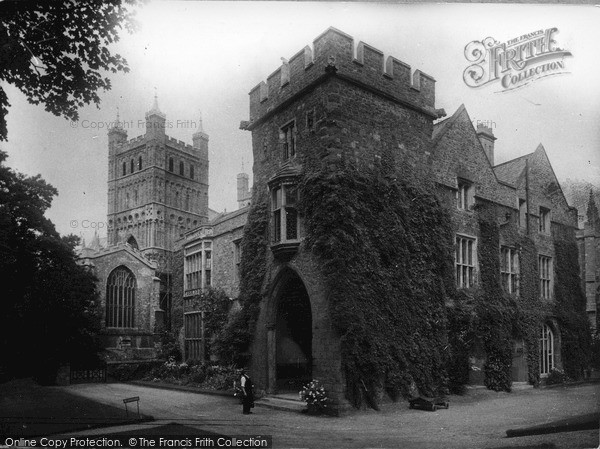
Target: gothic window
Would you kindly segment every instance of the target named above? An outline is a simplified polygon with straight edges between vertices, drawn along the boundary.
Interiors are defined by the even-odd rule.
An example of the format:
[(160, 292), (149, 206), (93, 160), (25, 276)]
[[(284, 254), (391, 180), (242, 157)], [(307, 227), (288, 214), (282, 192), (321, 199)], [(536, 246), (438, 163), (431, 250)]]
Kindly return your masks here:
[(171, 172), (175, 171), (174, 170), (174, 165), (173, 158), (169, 158), (168, 165), (168, 170)]
[(473, 188), (473, 184), (467, 181), (460, 179), (458, 179), (457, 183), (458, 187), (457, 196), (457, 208), (464, 210), (470, 210), (474, 203)]
[(539, 211), (539, 232), (545, 234), (549, 233), (550, 229), (550, 210), (546, 208), (540, 206)]
[(543, 299), (551, 299), (552, 295), (552, 258), (547, 256), (539, 255), (539, 271), (540, 293), (540, 297)]
[(184, 176), (184, 162), (182, 161), (180, 161), (179, 166), (179, 174), (182, 176)]
[(106, 326), (117, 328), (130, 328), (134, 327), (134, 322), (136, 282), (135, 277), (131, 271), (125, 267), (121, 266), (112, 271), (107, 280), (106, 301)]
[(501, 270), (502, 284), (506, 292), (513, 294), (518, 294), (519, 286), (518, 278), (519, 276), (519, 261), (516, 249), (502, 246), (501, 249)]
[(186, 193), (185, 204), (185, 210), (189, 211), (190, 209), (190, 194), (188, 193)]
[(142, 156), (139, 156), (138, 161), (138, 170), (141, 170), (142, 168)]
[(272, 220), (272, 240), (274, 243), (298, 240), (298, 226), (297, 199), (297, 189), (295, 185), (287, 184), (282, 184), (273, 188), (271, 192)]
[(475, 239), (462, 236), (456, 236), (456, 252), (455, 256), (456, 274), (456, 283), (458, 288), (471, 288), (474, 284), (475, 258)]
[(554, 335), (549, 325), (545, 324), (541, 328), (540, 343), (539, 345), (540, 349), (540, 373), (543, 377), (547, 376), (551, 372), (554, 367)]
[(130, 164), (130, 173), (133, 173), (134, 171), (134, 161), (135, 160), (131, 159)]
[(283, 159), (286, 160), (295, 156), (296, 152), (296, 137), (295, 122), (293, 121), (281, 128), (280, 133), (280, 139), (282, 143), (283, 147)]
[(136, 189), (134, 189), (134, 205), (135, 207), (138, 203), (138, 190)]
[(125, 176), (126, 174), (126, 162), (123, 162), (122, 167), (122, 176)]
[(190, 165), (190, 178), (193, 179), (194, 179), (194, 165)]

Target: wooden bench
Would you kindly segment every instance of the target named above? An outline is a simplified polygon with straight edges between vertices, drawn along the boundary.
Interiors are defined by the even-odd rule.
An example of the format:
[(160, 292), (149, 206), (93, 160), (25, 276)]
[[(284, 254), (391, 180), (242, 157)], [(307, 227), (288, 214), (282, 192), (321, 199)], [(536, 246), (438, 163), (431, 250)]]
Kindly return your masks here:
[(132, 402), (136, 402), (137, 406), (137, 409), (138, 419), (141, 419), (141, 417), (139, 409), (139, 396), (135, 396), (137, 397), (132, 397), (124, 399), (123, 398), (123, 402), (125, 405), (127, 417), (129, 417), (128, 407), (127, 404)]

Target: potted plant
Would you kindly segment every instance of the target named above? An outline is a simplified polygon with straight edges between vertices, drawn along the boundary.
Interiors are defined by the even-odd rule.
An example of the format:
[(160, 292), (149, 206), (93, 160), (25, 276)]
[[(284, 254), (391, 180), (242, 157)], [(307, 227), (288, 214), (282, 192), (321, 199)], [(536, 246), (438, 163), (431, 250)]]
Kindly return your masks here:
[(300, 400), (305, 402), (307, 405), (307, 413), (316, 415), (326, 413), (329, 399), (323, 386), (320, 384), (318, 380), (313, 380), (305, 385), (299, 393)]

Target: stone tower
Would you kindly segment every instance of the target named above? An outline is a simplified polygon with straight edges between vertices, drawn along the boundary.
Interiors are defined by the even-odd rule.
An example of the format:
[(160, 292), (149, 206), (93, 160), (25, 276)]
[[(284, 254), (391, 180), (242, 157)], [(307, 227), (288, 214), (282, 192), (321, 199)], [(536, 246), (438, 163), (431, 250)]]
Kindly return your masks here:
[(174, 243), (188, 230), (208, 221), (208, 135), (203, 131), (201, 119), (197, 131), (193, 136), (193, 146), (167, 136), (164, 131), (168, 124), (165, 115), (159, 110), (156, 95), (152, 107), (145, 115), (146, 133), (127, 141), (127, 134), (119, 120), (108, 132), (109, 150), (108, 193), (108, 245), (126, 243), (142, 252), (147, 257), (158, 262), (160, 271), (170, 271), (168, 254), (175, 250)]

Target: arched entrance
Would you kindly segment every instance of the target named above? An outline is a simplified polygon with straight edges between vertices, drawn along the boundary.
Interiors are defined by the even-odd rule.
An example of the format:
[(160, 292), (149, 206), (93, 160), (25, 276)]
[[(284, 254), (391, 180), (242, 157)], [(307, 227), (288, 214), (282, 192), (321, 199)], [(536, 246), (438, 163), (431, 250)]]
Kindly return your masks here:
[(297, 274), (289, 270), (282, 277), (275, 292), (274, 308), (272, 315), (273, 321), (270, 329), (269, 344), (269, 370), (270, 374), (269, 385), (271, 392), (299, 391), (301, 387), (312, 378), (312, 315), (309, 297), (306, 289), (302, 281)]

